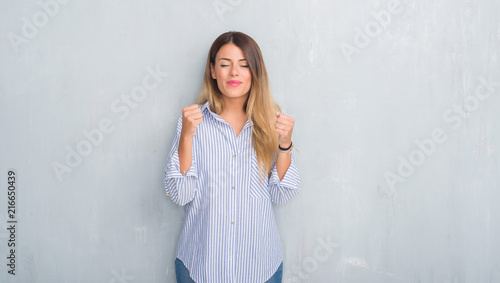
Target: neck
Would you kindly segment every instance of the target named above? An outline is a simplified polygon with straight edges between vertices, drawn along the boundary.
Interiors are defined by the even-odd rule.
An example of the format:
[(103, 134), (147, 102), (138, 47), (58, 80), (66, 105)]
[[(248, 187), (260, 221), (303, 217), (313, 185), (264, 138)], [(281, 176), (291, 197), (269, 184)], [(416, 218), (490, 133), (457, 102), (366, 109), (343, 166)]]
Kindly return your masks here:
[(238, 115), (245, 116), (246, 114), (246, 109), (244, 109), (244, 105), (248, 96), (248, 95), (245, 96), (237, 98), (230, 98), (224, 97), (224, 108), (222, 111), (223, 115), (229, 115), (234, 116), (232, 115), (240, 116)]

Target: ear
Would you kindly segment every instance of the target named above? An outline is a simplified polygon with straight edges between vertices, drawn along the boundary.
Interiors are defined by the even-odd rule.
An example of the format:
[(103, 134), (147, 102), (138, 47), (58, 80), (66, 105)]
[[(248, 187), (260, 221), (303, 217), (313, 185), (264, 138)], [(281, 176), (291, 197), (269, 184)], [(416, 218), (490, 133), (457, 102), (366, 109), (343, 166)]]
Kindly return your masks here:
[(210, 63), (210, 65), (211, 75), (213, 79), (216, 79), (214, 67), (212, 63)]

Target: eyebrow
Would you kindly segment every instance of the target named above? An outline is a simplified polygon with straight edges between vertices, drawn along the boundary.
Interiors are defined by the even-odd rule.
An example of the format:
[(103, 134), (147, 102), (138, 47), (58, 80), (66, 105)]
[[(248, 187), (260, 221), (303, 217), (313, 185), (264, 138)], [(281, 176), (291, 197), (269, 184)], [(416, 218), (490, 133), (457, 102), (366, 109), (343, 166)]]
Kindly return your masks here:
[[(220, 58), (219, 61), (222, 60), (226, 60), (231, 61), (231, 59), (227, 58)], [(248, 61), (245, 59), (241, 59), (238, 61)]]

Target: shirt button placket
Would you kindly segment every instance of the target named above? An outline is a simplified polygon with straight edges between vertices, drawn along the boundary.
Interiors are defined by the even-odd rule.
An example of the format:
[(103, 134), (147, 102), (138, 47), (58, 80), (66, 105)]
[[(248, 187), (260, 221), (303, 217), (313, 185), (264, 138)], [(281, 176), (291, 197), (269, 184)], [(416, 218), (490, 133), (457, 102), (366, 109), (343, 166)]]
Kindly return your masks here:
[(231, 170), (229, 178), (230, 178), (230, 187), (231, 185), (230, 194), (230, 203), (231, 227), (229, 232), (230, 234), (229, 240), (230, 242), (228, 255), (229, 253), (229, 270), (231, 270), (230, 275), (231, 278), (235, 278), (233, 273), (234, 269), (234, 252), (235, 238), (234, 238), (236, 226), (236, 200), (237, 194), (236, 190), (237, 164), (238, 161), (236, 152), (234, 152), (231, 159)]

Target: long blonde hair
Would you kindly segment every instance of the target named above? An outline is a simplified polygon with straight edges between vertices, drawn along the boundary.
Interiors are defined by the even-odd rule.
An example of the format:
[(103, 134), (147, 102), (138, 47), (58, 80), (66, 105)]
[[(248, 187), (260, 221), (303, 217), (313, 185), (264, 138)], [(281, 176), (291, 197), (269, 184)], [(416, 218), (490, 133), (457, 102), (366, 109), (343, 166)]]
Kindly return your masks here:
[(278, 135), (275, 130), (276, 118), (274, 111), (281, 112), (281, 108), (274, 100), (271, 93), (266, 69), (261, 51), (256, 42), (249, 36), (240, 32), (226, 32), (219, 36), (213, 43), (209, 51), (206, 65), (202, 89), (196, 103), (203, 104), (209, 100), (210, 110), (217, 114), (221, 113), (224, 106), (222, 95), (217, 85), (217, 81), (211, 77), (210, 63), (215, 65), (215, 61), (217, 53), (222, 46), (226, 44), (233, 43), (241, 49), (250, 68), (252, 77), (249, 95), (244, 106), (247, 117), (253, 122), (252, 129), (252, 143), (255, 150), (258, 164), (259, 177), (263, 179), (264, 173), (270, 176), (273, 163), (277, 156), (279, 150)]

